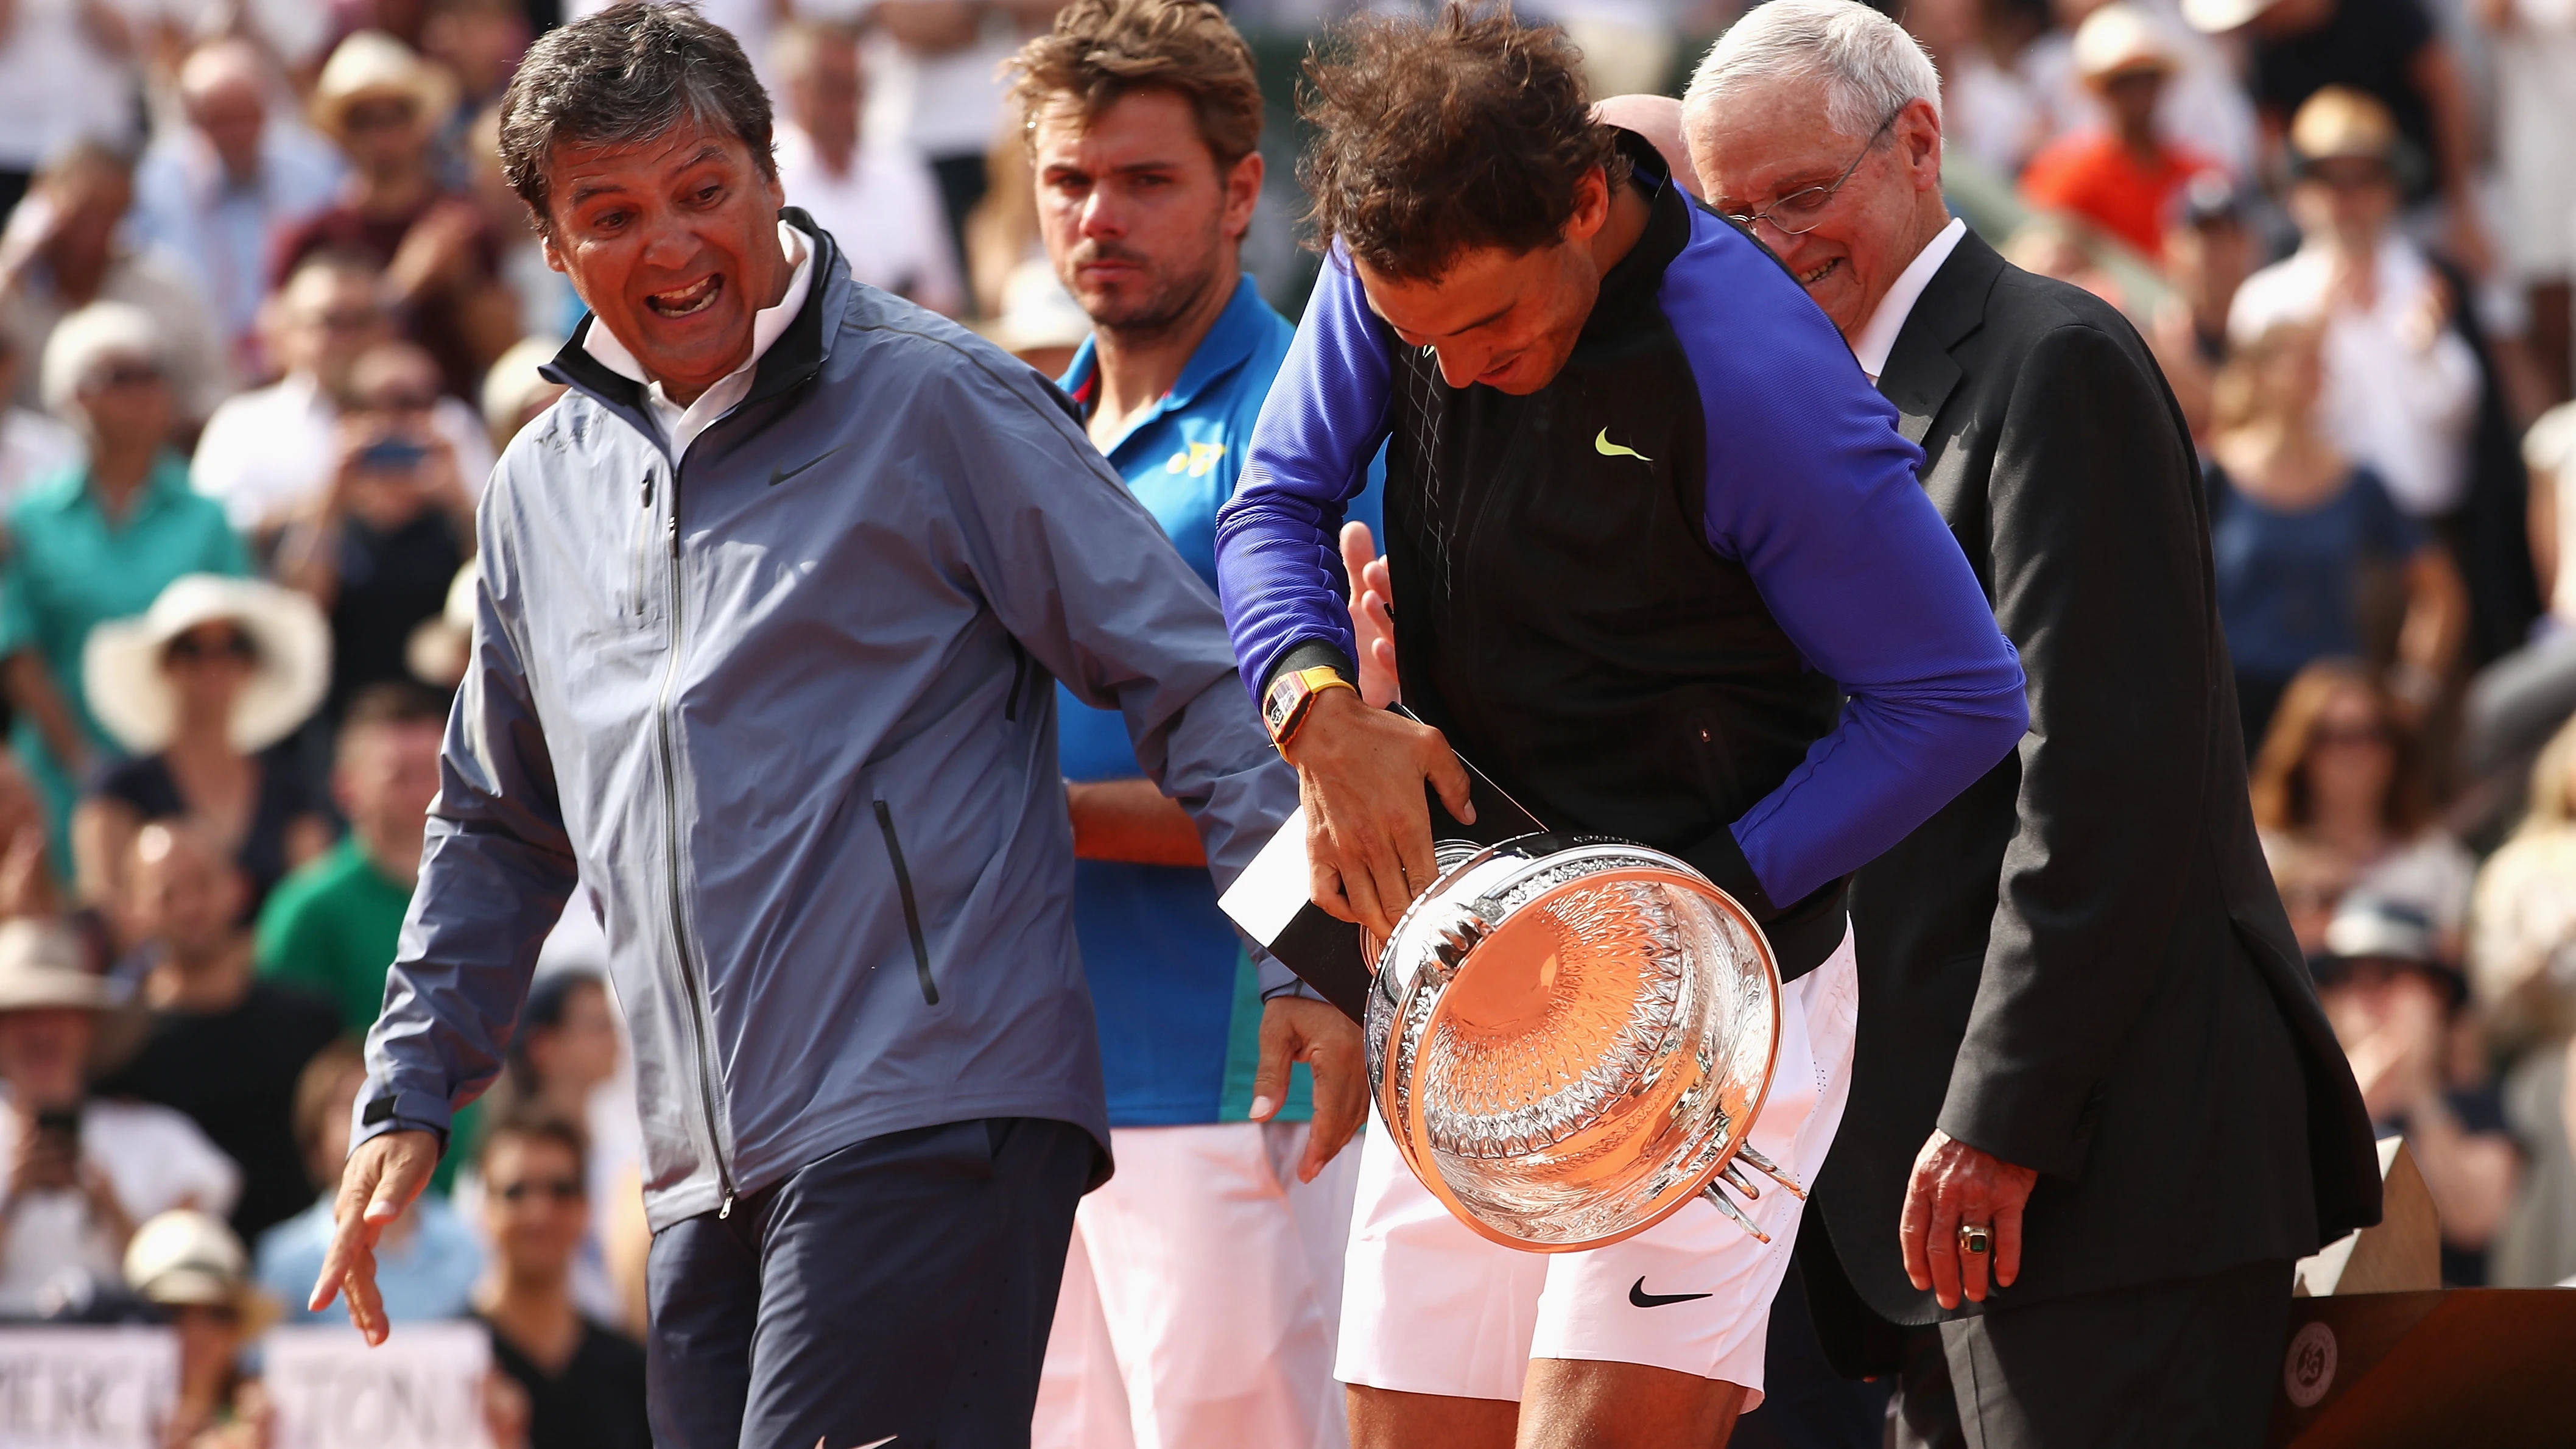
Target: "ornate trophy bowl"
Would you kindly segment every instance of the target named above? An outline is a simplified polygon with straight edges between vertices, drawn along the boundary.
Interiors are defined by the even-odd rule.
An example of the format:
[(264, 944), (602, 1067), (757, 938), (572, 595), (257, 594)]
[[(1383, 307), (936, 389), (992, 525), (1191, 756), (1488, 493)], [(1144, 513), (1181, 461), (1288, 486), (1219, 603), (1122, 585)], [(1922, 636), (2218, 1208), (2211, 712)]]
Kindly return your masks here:
[(1770, 1086), (1780, 1030), (1779, 969), (1763, 933), (1734, 899), (1684, 862), (1646, 847), (1604, 837), (1527, 835), (1489, 847), (1442, 841), (1439, 880), (1407, 910), (1379, 955), (1366, 1020), (1372, 1086), (1380, 1112), (1411, 1171), (1462, 1221), (1482, 1236), (1515, 1248), (1553, 1253), (1599, 1247), (1639, 1233), (1704, 1195), (1756, 1238), (1768, 1239), (1718, 1188), (1720, 1181), (1751, 1200), (1760, 1190), (1736, 1165), (1751, 1166), (1798, 1196), (1804, 1191), (1745, 1142)]

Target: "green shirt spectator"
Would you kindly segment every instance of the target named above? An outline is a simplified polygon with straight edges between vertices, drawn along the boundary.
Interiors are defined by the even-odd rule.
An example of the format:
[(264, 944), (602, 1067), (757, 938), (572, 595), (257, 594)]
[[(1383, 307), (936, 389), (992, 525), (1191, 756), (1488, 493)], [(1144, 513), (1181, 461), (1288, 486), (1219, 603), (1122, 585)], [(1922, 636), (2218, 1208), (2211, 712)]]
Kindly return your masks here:
[[(75, 799), (79, 771), (91, 754), (113, 748), (88, 706), (81, 659), (91, 629), (99, 623), (143, 614), (170, 581), (188, 573), (249, 574), (248, 555), (218, 504), (191, 491), (183, 460), (161, 451), (121, 503), (107, 501), (88, 464), (72, 467), (32, 486), (7, 514), (13, 547), (0, 589), (0, 656), (8, 656), (10, 693), (20, 709), (12, 741), (48, 799), (57, 858), (66, 860), (68, 813)], [(80, 750), (71, 761), (61, 757), (46, 725), (46, 704), (30, 696), (29, 663), (41, 665), (43, 678), (32, 690), (50, 689)]]

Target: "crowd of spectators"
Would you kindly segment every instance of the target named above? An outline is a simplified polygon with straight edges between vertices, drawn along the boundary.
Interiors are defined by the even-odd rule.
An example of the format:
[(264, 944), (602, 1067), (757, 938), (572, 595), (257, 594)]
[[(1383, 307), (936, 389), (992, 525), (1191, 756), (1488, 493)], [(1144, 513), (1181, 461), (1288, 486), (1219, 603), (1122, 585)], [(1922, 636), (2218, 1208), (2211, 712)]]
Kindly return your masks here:
[[(408, 899), (467, 626), (476, 498), (497, 450), (561, 391), (538, 372), (583, 314), (496, 165), (497, 99), (528, 39), (598, 0), (19, 0), (0, 4), (0, 686), (11, 722), (0, 780), (0, 1317), (166, 1315), (186, 1343), (181, 1443), (259, 1445), (267, 1412), (231, 1353), (273, 1316), (302, 1317), (386, 968)], [(2374, 1114), (2410, 1139), (2440, 1205), (2452, 1278), (2524, 1285), (2576, 1276), (2576, 564), (2576, 404), (2569, 404), (2576, 217), (2576, 11), (2560, 0), (1914, 0), (1901, 14), (1943, 70), (1952, 204), (2017, 261), (2092, 288), (2125, 310), (2154, 345), (2203, 454), (2213, 559), (2267, 854)], [(482, 1316), (531, 1444), (645, 1443), (635, 1400), (643, 1242), (631, 1084), (588, 910), (574, 907), (496, 1091), (462, 1121), (438, 1181), (378, 1252), (394, 1317)], [(1026, 160), (993, 71), (1053, 10), (1052, 0), (705, 0), (754, 55), (779, 104), (778, 163), (787, 198), (836, 235), (858, 278), (970, 321), (1044, 368), (1083, 334), (1037, 243)], [(1529, 0), (1584, 41), (1599, 89), (1673, 90), (1733, 0)], [(1271, 300), (1294, 312), (1306, 276), (1275, 196), (1245, 250)], [(1330, 0), (1245, 0), (1235, 16), (1268, 57), (1348, 7)]]

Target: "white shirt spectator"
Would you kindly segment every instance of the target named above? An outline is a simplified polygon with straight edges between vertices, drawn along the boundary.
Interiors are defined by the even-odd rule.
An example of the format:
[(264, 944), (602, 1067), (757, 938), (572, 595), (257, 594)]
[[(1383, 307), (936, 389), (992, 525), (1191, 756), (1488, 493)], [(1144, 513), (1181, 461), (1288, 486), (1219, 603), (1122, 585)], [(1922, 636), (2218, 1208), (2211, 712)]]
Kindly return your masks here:
[(2564, 281), (2576, 274), (2576, 169), (2567, 159), (2572, 136), (2576, 136), (2576, 0), (2506, 0), (2507, 27), (2495, 35), (2491, 51), (2495, 72), (2495, 136), (2508, 222), (2499, 232), (2514, 273), (2525, 282)]
[(272, 119), (262, 136), (259, 175), (244, 183), (230, 178), (206, 138), (189, 126), (174, 127), (153, 144), (138, 164), (135, 180), (136, 206), (129, 224), (137, 237), (190, 264), (235, 356), (244, 356), (266, 288), (269, 247), (276, 232), (333, 203), (345, 167), (334, 151), (312, 135)]
[[(81, 0), (12, 0), (13, 19), (0, 34), (0, 169), (32, 171), (61, 148), (84, 137), (129, 150), (137, 139), (137, 75), (133, 64), (101, 47), (81, 18)], [(147, 43), (150, 17), (141, 6), (105, 1), (125, 16), (138, 44)]]
[(2230, 306), (2229, 333), (2239, 344), (2251, 342), (2279, 323), (2326, 321), (2319, 419), (2329, 437), (2354, 459), (2377, 470), (2400, 508), (2417, 517), (2439, 516), (2458, 504), (2467, 483), (2467, 441), (2481, 384), (2475, 354), (2447, 321), (2426, 336), (2426, 319), (2446, 314), (2438, 275), (2411, 241), (2393, 233), (2382, 241), (2374, 262), (2374, 298), (2369, 309), (2329, 306), (2335, 263), (2331, 246), (2317, 241), (2246, 279)]
[[(997, 71), (1017, 51), (1021, 39), (1006, 17), (998, 12), (988, 15), (977, 42), (937, 55), (917, 54), (879, 33), (871, 33), (862, 52), (870, 84), (862, 135), (901, 141), (932, 161), (968, 156), (982, 157), (996, 137), (1005, 85)], [(872, 7), (872, 0), (857, 7), (860, 14)]]
[(863, 143), (854, 151), (847, 173), (833, 174), (808, 136), (791, 122), (777, 128), (776, 155), (780, 181), (788, 204), (806, 209), (843, 249), (855, 280), (904, 296), (924, 306), (952, 316), (963, 310), (964, 296), (936, 182), (919, 155), (899, 143)]
[[(105, 1172), (124, 1212), (135, 1225), (171, 1208), (190, 1206), (220, 1217), (229, 1212), (239, 1191), (239, 1170), (184, 1114), (153, 1104), (89, 1101), (82, 1110), (82, 1156)], [(28, 1317), (45, 1309), (48, 1287), (86, 1277), (100, 1284), (120, 1284), (123, 1247), (97, 1228), (87, 1199), (71, 1191), (41, 1193), (10, 1205), (6, 1239), (0, 1239), (0, 1315)], [(16, 1160), (20, 1119), (14, 1110), (0, 1110), (0, 1162)]]
[(0, 399), (0, 510), (15, 500), (28, 484), (80, 461), (85, 451), (77, 433), (42, 413), (6, 406), (6, 399)]
[[(247, 535), (298, 505), (319, 498), (330, 482), (338, 455), (338, 409), (310, 375), (292, 374), (272, 386), (234, 395), (217, 408), (202, 433), (190, 468), (194, 488), (222, 503), (235, 528)], [(469, 494), (478, 497), (496, 460), (481, 422), (472, 409), (453, 397), (441, 396), (432, 414), (433, 425), (455, 450), (458, 469)]]

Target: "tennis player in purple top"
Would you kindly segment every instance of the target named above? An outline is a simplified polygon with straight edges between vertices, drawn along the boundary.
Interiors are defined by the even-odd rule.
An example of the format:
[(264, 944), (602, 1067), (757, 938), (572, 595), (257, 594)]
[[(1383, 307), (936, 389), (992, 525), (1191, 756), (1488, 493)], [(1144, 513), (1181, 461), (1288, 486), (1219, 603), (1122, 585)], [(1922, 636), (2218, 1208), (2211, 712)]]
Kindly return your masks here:
[[(1753, 1143), (1795, 1175), (1812, 1176), (1841, 1119), (1858, 1005), (1843, 883), (2012, 750), (2027, 725), (2022, 673), (1957, 545), (1914, 478), (1921, 459), (1828, 320), (1766, 251), (1676, 187), (1650, 145), (1590, 120), (1573, 51), (1553, 32), (1452, 9), (1436, 21), (1361, 20), (1308, 69), (1316, 139), (1305, 170), (1328, 260), (1217, 529), (1219, 586), (1243, 673), (1301, 781), (1316, 902), (1381, 933), (1435, 874), (1423, 783), (1463, 816), (1469, 807), (1454, 745), (1551, 828), (1625, 836), (1690, 860), (1762, 920), (1787, 979), (1778, 1070)], [(1751, 1208), (1765, 1245), (1701, 1203), (1612, 1248), (1544, 1257), (1498, 1248), (1451, 1219), (1399, 1163), (1382, 1129), (1365, 1146), (1338, 1364), (1359, 1447), (1713, 1443), (1760, 1397), (1764, 1322), (1797, 1226), (1798, 1199), (1769, 1193)], [(1361, 704), (1335, 530), (1382, 443), (1387, 447), (1385, 517), (1404, 699), (1423, 725)]]

